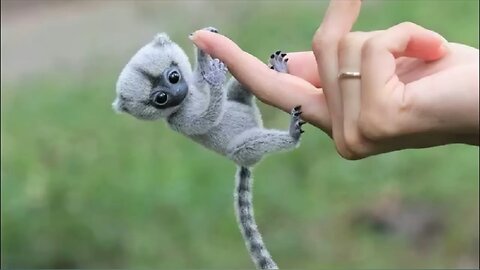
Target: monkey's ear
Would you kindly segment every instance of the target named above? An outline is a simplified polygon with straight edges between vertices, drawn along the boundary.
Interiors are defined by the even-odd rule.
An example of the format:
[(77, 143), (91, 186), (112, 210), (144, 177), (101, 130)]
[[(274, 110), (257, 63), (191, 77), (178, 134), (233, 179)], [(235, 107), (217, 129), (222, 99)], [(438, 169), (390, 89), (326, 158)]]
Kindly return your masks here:
[(159, 46), (163, 46), (167, 44), (171, 43), (171, 41), (169, 37), (166, 33), (159, 33), (155, 35), (153, 42), (153, 44)]
[(119, 98), (116, 98), (112, 104), (112, 107), (115, 112), (120, 114), (121, 113), (124, 111), (121, 106)]

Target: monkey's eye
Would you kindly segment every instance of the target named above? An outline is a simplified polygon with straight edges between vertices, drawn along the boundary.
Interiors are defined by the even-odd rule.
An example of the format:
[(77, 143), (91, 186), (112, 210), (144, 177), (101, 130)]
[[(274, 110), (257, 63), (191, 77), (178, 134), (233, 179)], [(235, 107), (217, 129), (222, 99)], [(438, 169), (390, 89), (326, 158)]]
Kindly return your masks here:
[(165, 105), (168, 101), (168, 95), (164, 92), (160, 92), (156, 93), (153, 99), (156, 105), (161, 105), (159, 106)]
[(175, 84), (180, 81), (180, 76), (179, 72), (174, 70), (175, 71), (173, 71), (168, 74), (168, 79), (171, 84)]

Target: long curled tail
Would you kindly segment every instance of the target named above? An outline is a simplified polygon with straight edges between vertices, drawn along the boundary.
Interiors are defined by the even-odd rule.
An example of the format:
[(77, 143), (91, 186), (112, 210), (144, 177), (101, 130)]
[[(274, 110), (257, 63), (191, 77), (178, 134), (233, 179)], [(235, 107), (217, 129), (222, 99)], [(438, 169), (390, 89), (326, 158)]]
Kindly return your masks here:
[(236, 182), (234, 196), (234, 204), (236, 212), (236, 217), (247, 248), (253, 261), (258, 269), (278, 269), (278, 267), (272, 258), (265, 245), (259, 232), (254, 218), (254, 214), (252, 204), (252, 195), (251, 191), (252, 183), (251, 172), (249, 168), (241, 166), (239, 165), (236, 176)]

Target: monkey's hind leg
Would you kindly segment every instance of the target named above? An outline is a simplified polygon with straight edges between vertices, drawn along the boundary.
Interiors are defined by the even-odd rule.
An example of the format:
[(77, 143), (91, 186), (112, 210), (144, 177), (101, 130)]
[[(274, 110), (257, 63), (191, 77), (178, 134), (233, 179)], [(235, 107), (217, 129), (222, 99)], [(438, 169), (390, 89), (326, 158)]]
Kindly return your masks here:
[(300, 119), (301, 110), (301, 106), (296, 106), (291, 113), (291, 119), (289, 131), (272, 130), (260, 128), (256, 128), (250, 129), (240, 134), (234, 138), (227, 148), (227, 153), (228, 157), (241, 166), (249, 167), (260, 161), (265, 154), (292, 149), (296, 147), (299, 141), (302, 132), (301, 126), (306, 123)]
[(253, 94), (243, 85), (239, 83), (236, 79), (232, 77), (228, 83), (226, 89), (227, 87), (227, 100), (235, 101), (236, 102), (247, 105), (251, 106), (254, 102), (253, 98)]
[[(250, 90), (243, 85), (238, 82), (234, 77), (228, 82), (227, 89), (228, 89), (227, 94), (227, 99), (229, 100), (238, 102), (243, 104), (250, 105), (253, 103), (253, 96)], [(274, 70), (281, 73), (288, 73), (288, 65), (287, 67), (288, 58), (286, 58), (287, 54), (279, 50), (271, 54), (269, 61), (269, 67)]]
[(281, 52), (283, 51), (278, 50), (270, 55), (269, 63), (269, 67), (274, 70), (281, 73), (288, 73), (288, 68), (287, 63), (289, 59), (285, 57), (288, 54)]

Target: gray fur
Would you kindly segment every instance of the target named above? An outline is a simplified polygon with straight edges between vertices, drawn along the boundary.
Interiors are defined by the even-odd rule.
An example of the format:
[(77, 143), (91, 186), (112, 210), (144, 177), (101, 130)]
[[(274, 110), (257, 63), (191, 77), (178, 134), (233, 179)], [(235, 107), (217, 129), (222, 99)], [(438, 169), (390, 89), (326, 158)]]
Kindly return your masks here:
[[(254, 220), (251, 199), (251, 181), (249, 168), (259, 162), (265, 154), (292, 149), (297, 146), (302, 132), (300, 116), (301, 112), (299, 106), (293, 109), (290, 127), (287, 131), (264, 129), (260, 114), (252, 94), (232, 77), (226, 84), (226, 67), (220, 60), (214, 59), (200, 50), (196, 50), (196, 64), (193, 72), (185, 52), (165, 34), (158, 34), (154, 40), (139, 50), (121, 72), (116, 89), (117, 97), (112, 105), (117, 112), (125, 112), (143, 120), (165, 119), (172, 129), (185, 135), (208, 148), (234, 161), (240, 167), (237, 176), (237, 185), (235, 193), (237, 218), (247, 246), (257, 267), (263, 269), (277, 268), (264, 245)], [(279, 71), (286, 72), (286, 66), (282, 55), (269, 62)], [(178, 82), (171, 83), (170, 76), (175, 70), (181, 74)], [(168, 95), (168, 101), (163, 105), (163, 98)], [(217, 31), (213, 28), (208, 28), (212, 33)]]
[(278, 267), (271, 257), (271, 256), (264, 243), (261, 235), (258, 230), (254, 217), (252, 197), (252, 184), (253, 180), (251, 177), (251, 169), (244, 167), (239, 167), (236, 174), (236, 186), (234, 194), (234, 203), (237, 220), (243, 237), (246, 241), (246, 246), (250, 253), (253, 261), (258, 269), (278, 269)]

